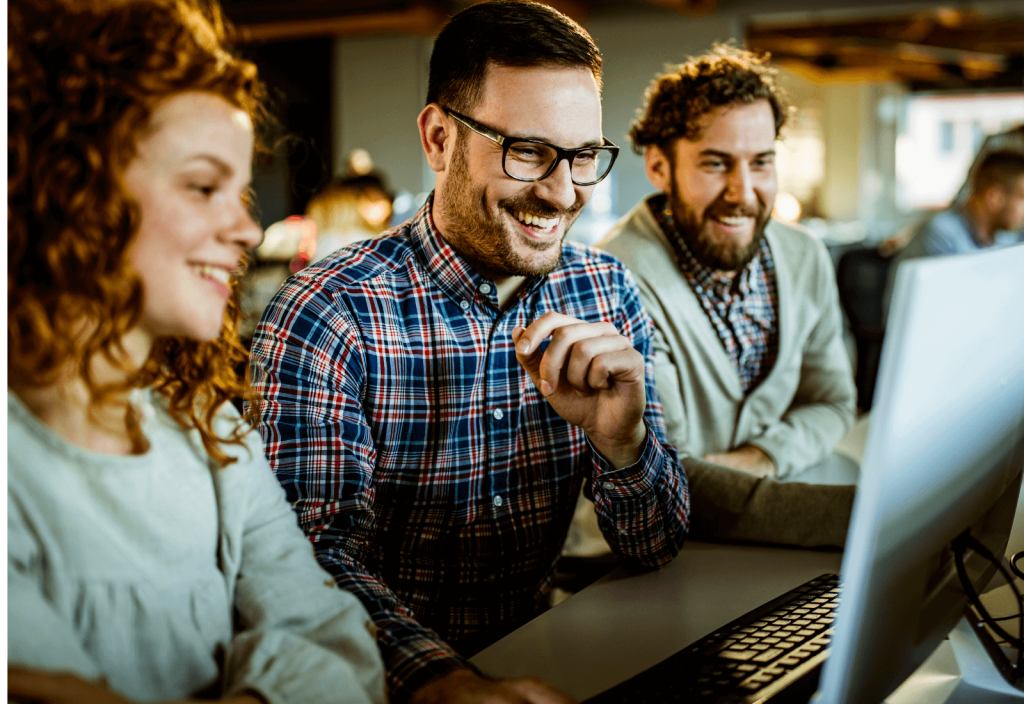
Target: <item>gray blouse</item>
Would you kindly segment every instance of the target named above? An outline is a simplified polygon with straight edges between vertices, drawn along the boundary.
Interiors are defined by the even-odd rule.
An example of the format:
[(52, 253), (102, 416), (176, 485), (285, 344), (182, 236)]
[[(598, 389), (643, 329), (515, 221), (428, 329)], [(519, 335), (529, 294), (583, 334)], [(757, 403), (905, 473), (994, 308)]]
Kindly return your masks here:
[[(246, 447), (225, 446), (239, 461), (225, 468), (213, 468), (195, 432), (185, 433), (159, 404), (144, 404), (143, 430), (151, 446), (143, 455), (122, 456), (94, 453), (68, 443), (45, 427), (10, 390), (8, 394), (8, 663), (76, 674), (91, 680), (105, 680), (114, 691), (141, 701), (209, 694), (230, 696), (253, 690), (272, 704), (385, 701), (383, 671), (369, 616), (352, 594), (339, 590), (318, 563), (262, 453), (257, 433), (250, 433)], [(221, 426), (238, 421), (236, 414), (222, 413)]]

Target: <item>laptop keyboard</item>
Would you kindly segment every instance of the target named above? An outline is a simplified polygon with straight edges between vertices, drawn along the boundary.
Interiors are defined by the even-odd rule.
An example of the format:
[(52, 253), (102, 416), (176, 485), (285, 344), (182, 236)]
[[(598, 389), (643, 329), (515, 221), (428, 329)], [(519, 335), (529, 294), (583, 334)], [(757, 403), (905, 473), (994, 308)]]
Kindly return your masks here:
[(811, 580), (743, 616), (632, 678), (588, 700), (583, 704), (638, 704), (682, 701), (691, 702), (754, 703), (776, 698), (792, 699), (797, 690), (806, 690), (806, 698), (812, 694), (816, 685), (816, 675), (828, 652), (839, 593), (838, 575), (826, 574)]

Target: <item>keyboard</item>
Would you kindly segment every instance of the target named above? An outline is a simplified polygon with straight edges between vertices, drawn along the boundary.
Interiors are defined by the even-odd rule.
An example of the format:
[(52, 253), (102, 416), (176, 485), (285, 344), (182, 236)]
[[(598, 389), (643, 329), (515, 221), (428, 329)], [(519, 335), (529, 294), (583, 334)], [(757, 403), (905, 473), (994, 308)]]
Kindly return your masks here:
[(758, 704), (762, 702), (807, 701), (816, 689), (818, 676), (829, 649), (834, 613), (839, 597), (838, 575), (827, 574), (815, 578), (750, 612), (630, 679), (588, 700), (583, 704), (661, 704), (675, 701)]

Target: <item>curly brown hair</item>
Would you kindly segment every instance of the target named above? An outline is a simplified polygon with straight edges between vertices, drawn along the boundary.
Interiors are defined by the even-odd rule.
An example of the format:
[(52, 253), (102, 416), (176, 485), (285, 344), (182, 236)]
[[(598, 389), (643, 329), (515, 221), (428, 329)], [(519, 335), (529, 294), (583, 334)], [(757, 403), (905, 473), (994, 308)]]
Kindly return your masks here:
[(646, 146), (654, 145), (669, 153), (668, 147), (678, 138), (699, 139), (704, 126), (702, 118), (716, 107), (740, 103), (749, 104), (763, 99), (768, 101), (773, 111), (777, 137), (786, 121), (790, 108), (785, 93), (776, 83), (777, 70), (767, 65), (770, 54), (759, 55), (727, 44), (715, 44), (710, 53), (690, 60), (655, 78), (645, 92), (643, 107), (637, 111), (638, 119), (633, 121), (629, 135), (635, 152), (642, 153)]
[[(142, 282), (130, 266), (128, 252), (139, 230), (140, 212), (122, 179), (155, 107), (170, 96), (189, 91), (205, 91), (221, 96), (262, 123), (262, 90), (254, 64), (232, 57), (225, 48), (229, 30), (215, 3), (196, 0), (12, 0), (8, 10), (8, 164), (8, 383), (40, 388), (54, 384), (71, 369), (85, 381), (94, 409), (131, 388), (149, 386), (165, 397), (171, 414), (183, 428), (198, 430), (208, 454), (222, 466), (233, 462), (221, 445), (239, 443), (250, 427), (242, 423), (222, 437), (214, 431), (214, 417), (224, 402), (253, 395), (245, 375), (248, 356), (237, 335), (238, 293), (231, 296), (220, 338), (206, 343), (178, 337), (158, 339), (142, 368), (133, 368), (122, 346), (123, 335), (139, 323), (143, 309)], [(92, 361), (103, 357), (126, 373), (126, 382), (100, 385), (91, 375)]]

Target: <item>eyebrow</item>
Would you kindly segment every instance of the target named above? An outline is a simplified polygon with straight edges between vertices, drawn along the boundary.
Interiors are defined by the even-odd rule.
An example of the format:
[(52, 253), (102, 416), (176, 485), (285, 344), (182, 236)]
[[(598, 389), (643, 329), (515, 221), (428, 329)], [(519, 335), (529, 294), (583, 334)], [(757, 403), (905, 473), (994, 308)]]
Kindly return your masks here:
[[(708, 156), (716, 156), (721, 158), (730, 159), (736, 158), (733, 154), (711, 149), (707, 149), (700, 152), (699, 156), (703, 157)], [(776, 155), (776, 151), (773, 149), (765, 151), (753, 155), (756, 157), (772, 156)]]
[(208, 163), (225, 175), (231, 175), (234, 171), (232, 167), (223, 160), (215, 155), (204, 153), (187, 156), (183, 163), (187, 166), (196, 161), (202, 161)]
[[(591, 147), (595, 147), (604, 146), (604, 137), (594, 140), (589, 140), (585, 142), (577, 147), (559, 147), (563, 149), (581, 149)], [(548, 140), (535, 136), (524, 136), (508, 135), (508, 139), (511, 141), (520, 140), (531, 140), (545, 143), (554, 146), (559, 146)]]

